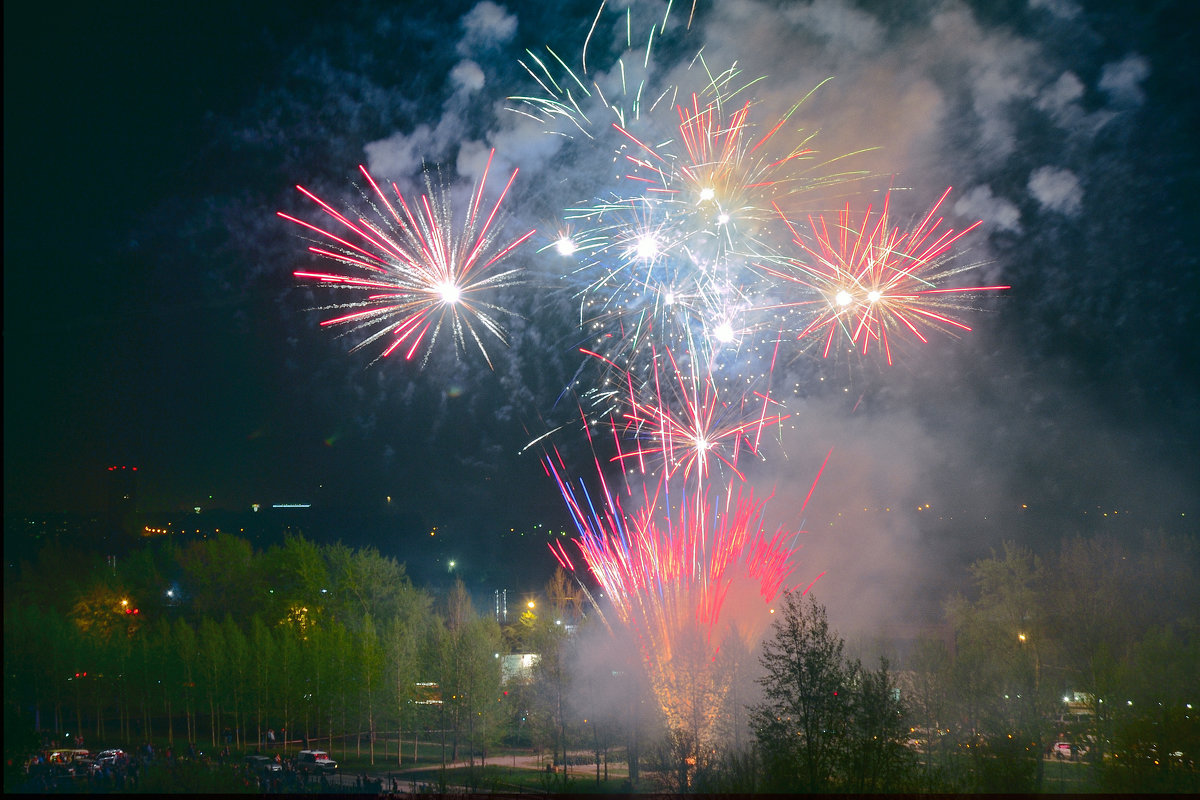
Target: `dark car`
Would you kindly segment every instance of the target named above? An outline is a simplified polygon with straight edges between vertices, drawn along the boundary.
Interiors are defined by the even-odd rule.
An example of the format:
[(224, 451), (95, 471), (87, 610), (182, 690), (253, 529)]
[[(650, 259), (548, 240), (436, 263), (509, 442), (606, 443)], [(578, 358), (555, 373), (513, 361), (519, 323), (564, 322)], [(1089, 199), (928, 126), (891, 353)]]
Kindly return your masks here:
[(246, 769), (253, 774), (259, 776), (269, 777), (273, 774), (282, 772), (282, 765), (271, 758), (263, 755), (250, 755), (245, 757), (244, 761)]
[(112, 768), (127, 761), (127, 755), (122, 749), (111, 749), (102, 751), (98, 754), (95, 760), (89, 767), (89, 773), (93, 775), (102, 771), (107, 767)]
[(335, 774), (339, 766), (325, 751), (317, 750), (301, 750), (298, 755), (295, 763), (297, 771), (306, 774)]

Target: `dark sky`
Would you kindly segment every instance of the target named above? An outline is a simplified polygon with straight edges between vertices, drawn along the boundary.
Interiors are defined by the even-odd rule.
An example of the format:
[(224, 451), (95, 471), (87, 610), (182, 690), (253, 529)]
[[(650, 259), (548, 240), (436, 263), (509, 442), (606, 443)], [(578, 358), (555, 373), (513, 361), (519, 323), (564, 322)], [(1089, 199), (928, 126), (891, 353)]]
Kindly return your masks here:
[[(103, 467), (138, 464), (143, 511), (302, 501), (367, 508), (404, 507), (415, 528), (446, 524), (480, 531), (531, 521), (564, 522), (561, 499), (525, 443), (578, 412), (558, 397), (578, 366), (571, 299), (555, 263), (539, 253), (567, 207), (608, 193), (613, 149), (565, 142), (505, 108), (507, 97), (538, 91), (517, 60), (548, 45), (577, 66), (597, 3), (146, 4), (5, 4), (5, 511), (87, 510), (101, 504)], [(984, 280), (1014, 287), (970, 314), (971, 333), (906, 350), (896, 366), (798, 359), (779, 369), (794, 388), (783, 438), (748, 475), (757, 487), (774, 490), (777, 522), (813, 530), (809, 563), (858, 577), (887, 573), (875, 586), (926, 580), (919, 565), (976, 555), (1013, 534), (1034, 541), (1082, 531), (1105, 510), (1119, 510), (1141, 527), (1189, 527), (1197, 506), (1199, 237), (1196, 75), (1200, 73), (1197, 17), (1189, 2), (947, 1), (700, 2), (687, 32), (687, 7), (676, 7), (650, 66), (651, 81), (687, 83), (692, 56), (766, 78), (755, 91), (763, 109), (778, 114), (831, 75), (796, 118), (828, 155), (875, 147), (855, 164), (873, 175), (855, 191), (905, 188), (896, 204), (917, 216), (949, 185), (955, 187), (943, 210), (955, 228), (983, 219), (963, 254)], [(529, 274), (523, 286), (503, 290), (512, 347), (493, 346), (494, 371), (474, 352), (441, 347), (427, 365), (379, 362), (318, 326), (323, 298), (291, 277), (306, 261), (305, 244), (275, 211), (313, 215), (293, 186), (301, 183), (338, 205), (353, 201), (358, 163), (410, 190), (419, 186), (421, 160), (439, 164), (443, 181), (459, 190), (478, 177), (478, 153), (495, 146), (500, 172), (519, 167), (504, 230), (541, 232), (513, 261)], [(906, 518), (865, 517), (844, 534), (833, 522), (852, 509), (912, 508), (924, 497), (957, 521), (931, 526)], [(607, 6), (589, 46), (595, 69), (606, 69), (625, 26), (620, 2)], [(797, 507), (830, 446), (835, 452), (806, 518)], [(645, 31), (666, 6), (637, 2), (630, 27)], [(1043, 512), (1037, 523), (990, 524), (1024, 506)], [(583, 473), (590, 467), (582, 443), (561, 442)]]

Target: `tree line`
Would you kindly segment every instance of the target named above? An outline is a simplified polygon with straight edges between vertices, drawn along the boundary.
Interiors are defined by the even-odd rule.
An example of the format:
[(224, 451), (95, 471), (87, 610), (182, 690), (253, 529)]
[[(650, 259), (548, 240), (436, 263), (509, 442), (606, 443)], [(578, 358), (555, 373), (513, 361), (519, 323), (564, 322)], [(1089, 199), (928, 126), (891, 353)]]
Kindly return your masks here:
[[(1101, 788), (1195, 790), (1200, 749), (1200, 637), (1196, 542), (1152, 533), (1133, 543), (1104, 537), (1067, 539), (1058, 551), (1040, 555), (1012, 545), (970, 566), (970, 591), (946, 600), (946, 635), (875, 649), (868, 665), (853, 657), (814, 598), (789, 595), (761, 645), (723, 648), (715, 679), (726, 687), (702, 713), (713, 715), (718, 738), (701, 746), (684, 730), (666, 730), (631, 641), (561, 572), (510, 622), (477, 608), (461, 581), (442, 593), (413, 585), (402, 564), (372, 549), (317, 544), (296, 535), (260, 552), (239, 536), (224, 534), (191, 542), (151, 541), (114, 561), (49, 547), (5, 583), (5, 750), (19, 763), (37, 730), (129, 747), (145, 741), (270, 750), (269, 731), (294, 750), (305, 744), (383, 764), (411, 763), (421, 742), (443, 744), (447, 760), (484, 759), (500, 744), (548, 752), (551, 763), (568, 764), (585, 752), (599, 782), (619, 762), (634, 786), (643, 777), (671, 791), (743, 792), (1034, 791), (1044, 787), (1047, 748), (1068, 741)], [(534, 654), (518, 679), (502, 682), (500, 660), (509, 654)]]
[(302, 744), (402, 763), (407, 756), (396, 746), (384, 753), (379, 742), (418, 741), (428, 731), (446, 731), (452, 756), (464, 745), (480, 751), (488, 733), (482, 720), (499, 694), (500, 627), (492, 616), (478, 612), (461, 582), (440, 599), (410, 582), (403, 565), (371, 548), (319, 545), (296, 535), (258, 554), (244, 538), (225, 534), (184, 544), (154, 543), (130, 552), (115, 564), (55, 549), (44, 551), (36, 563), (23, 565), (21, 579), (5, 591), (6, 720), (17, 730), (39, 730), (97, 741), (195, 743), (215, 749), (228, 743), (240, 750)]

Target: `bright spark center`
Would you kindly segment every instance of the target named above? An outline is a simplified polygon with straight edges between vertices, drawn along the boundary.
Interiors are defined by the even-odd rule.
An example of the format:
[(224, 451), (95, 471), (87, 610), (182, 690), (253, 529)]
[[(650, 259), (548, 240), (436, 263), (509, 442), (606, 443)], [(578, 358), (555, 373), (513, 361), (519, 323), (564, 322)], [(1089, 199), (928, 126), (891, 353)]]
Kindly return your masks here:
[(703, 438), (697, 438), (695, 442), (697, 449), (701, 451), (707, 451), (712, 448), (712, 444), (707, 440)]
[(461, 297), (461, 291), (460, 287), (452, 283), (444, 283), (437, 286), (437, 291), (440, 296), (443, 303), (447, 305), (452, 305), (458, 302)]
[(569, 237), (562, 235), (555, 244), (555, 248), (557, 253), (563, 256), (569, 256), (575, 253), (577, 249), (576, 243)]
[(673, 292), (667, 292), (664, 296), (664, 303), (668, 305), (672, 305), (675, 299)]
[(715, 196), (715, 191), (710, 187), (705, 187), (700, 192), (700, 200), (704, 202), (713, 200)]
[(868, 293), (867, 297), (869, 302), (874, 303), (878, 301), (882, 296), (879, 291), (873, 290)]
[(852, 302), (852, 297), (848, 291), (844, 290), (840, 290), (835, 297), (835, 301), (839, 306), (844, 307), (849, 306)]
[(730, 217), (728, 213), (722, 212), (717, 216), (717, 220), (718, 224), (723, 225), (728, 224)]
[(658, 242), (653, 235), (646, 234), (638, 237), (635, 247), (635, 252), (638, 257), (645, 260), (653, 259), (659, 252)]
[(734, 337), (734, 333), (731, 324), (727, 322), (722, 322), (714, 329), (714, 335), (717, 340), (721, 342), (726, 343), (733, 341)]

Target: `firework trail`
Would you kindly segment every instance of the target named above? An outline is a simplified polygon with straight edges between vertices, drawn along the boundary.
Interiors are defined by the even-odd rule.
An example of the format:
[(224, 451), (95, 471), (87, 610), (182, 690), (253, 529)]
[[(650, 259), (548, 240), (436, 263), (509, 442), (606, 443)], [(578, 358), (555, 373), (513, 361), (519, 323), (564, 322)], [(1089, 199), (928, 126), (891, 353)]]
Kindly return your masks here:
[(390, 336), (379, 357), (387, 357), (399, 349), (409, 361), (423, 349), (422, 367), (426, 363), (444, 325), (449, 327), (460, 355), (469, 335), (491, 367), (491, 362), (477, 326), (504, 342), (507, 335), (495, 316), (511, 313), (486, 299), (493, 290), (518, 283), (518, 270), (496, 271), (496, 265), (535, 232), (531, 231), (502, 246), (497, 246), (495, 227), (500, 206), (517, 174), (515, 170), (489, 212), (483, 205), (483, 195), (494, 150), (474, 191), (461, 227), (456, 227), (447, 187), (434, 190), (427, 176), (427, 191), (412, 208), (393, 182), (394, 203), (361, 165), (359, 170), (372, 191), (363, 195), (375, 214), (374, 220), (356, 214), (344, 215), (303, 187), (296, 187), (337, 223), (331, 231), (279, 211), (279, 216), (320, 237), (308, 251), (335, 263), (341, 272), (295, 271), (297, 278), (356, 293), (361, 299), (322, 308), (347, 312), (321, 321), (321, 326), (347, 326), (350, 332), (364, 335), (352, 352)]
[[(711, 470), (723, 465), (741, 480), (746, 480), (736, 463), (744, 452), (757, 455), (764, 431), (788, 418), (788, 414), (779, 413), (779, 405), (766, 393), (741, 393), (731, 401), (723, 396), (711, 373), (682, 372), (671, 351), (667, 351), (664, 358), (658, 360), (667, 374), (656, 368), (652, 386), (635, 387), (631, 376), (627, 381), (628, 400), (620, 421), (612, 422), (618, 455), (612, 460), (637, 464), (639, 474), (656, 471), (647, 464), (661, 464), (661, 474), (668, 480), (680, 474), (685, 486), (703, 487)], [(621, 441), (634, 441), (634, 447), (622, 451)]]
[[(791, 583), (798, 549), (795, 532), (780, 530), (768, 535), (763, 525), (764, 500), (756, 498), (753, 491), (729, 484), (721, 497), (712, 498), (707, 490), (681, 491), (673, 500), (670, 480), (664, 478), (635, 490), (629, 483), (614, 491), (597, 459), (598, 490), (594, 495), (583, 481), (571, 482), (557, 452), (545, 459), (545, 468), (558, 487), (580, 534), (575, 543), (583, 560), (611, 602), (617, 618), (636, 634), (653, 686), (673, 729), (691, 728), (701, 741), (710, 734), (710, 718), (701, 730), (693, 730), (697, 718), (685, 685), (698, 679), (709, 683), (710, 700), (722, 696), (713, 669), (723, 641), (734, 635), (752, 644), (767, 626), (771, 605), (783, 591), (799, 589)], [(551, 548), (563, 569), (576, 570), (576, 564), (562, 544)]]
[[(678, 89), (669, 86), (652, 97), (646, 84), (651, 72), (653, 48), (668, 32), (672, 8), (670, 2), (661, 20), (654, 20), (645, 33), (635, 38), (634, 8), (630, 3), (623, 15), (625, 51), (605, 70), (588, 69), (589, 46), (604, 16), (605, 2), (601, 3), (582, 46), (579, 68), (573, 68), (548, 45), (543, 56), (527, 49), (526, 58), (518, 61), (541, 89), (543, 94), (509, 97), (515, 104), (514, 110), (545, 125), (548, 132), (569, 137), (597, 138), (596, 126), (606, 124), (601, 118), (626, 125), (663, 104), (672, 102)], [(637, 26), (640, 31), (644, 27), (640, 19)]]
[(688, 72), (698, 77), (700, 87), (681, 104), (659, 103), (635, 119), (636, 126), (614, 121), (616, 159), (626, 167), (609, 197), (566, 209), (563, 233), (552, 243), (555, 250), (575, 264), (562, 272), (576, 287), (581, 329), (590, 338), (586, 349), (603, 354), (605, 361), (650, 380), (655, 352), (668, 348), (696, 363), (697, 369), (746, 374), (754, 364), (760, 380), (766, 380), (763, 339), (795, 326), (794, 305), (774, 297), (784, 282), (751, 263), (754, 255), (771, 252), (778, 205), (815, 189), (862, 177), (861, 173), (833, 171), (834, 164), (854, 153), (818, 162), (811, 144), (814, 135), (796, 128), (794, 121), (807, 96), (764, 125), (758, 121), (758, 104), (749, 94), (762, 77), (743, 83), (736, 65), (716, 74), (699, 55)]
[[(586, 199), (564, 209), (562, 224), (543, 249), (563, 260), (559, 273), (578, 304), (582, 387), (575, 392), (596, 471), (592, 486), (573, 478), (547, 433), (533, 440), (577, 528), (576, 554), (560, 544), (551, 548), (563, 568), (576, 573), (577, 556), (610, 598), (616, 617), (633, 632), (670, 728), (706, 742), (723, 692), (717, 664), (722, 642), (735, 635), (753, 643), (766, 626), (771, 603), (785, 590), (801, 590), (794, 578), (798, 531), (764, 531), (765, 503), (748, 486), (741, 462), (748, 454), (762, 460), (767, 434), (790, 416), (771, 388), (777, 363), (821, 341), (826, 358), (839, 333), (863, 354), (892, 362), (898, 336), (925, 342), (930, 330), (968, 331), (960, 315), (978, 295), (1008, 287), (952, 285), (965, 267), (950, 252), (974, 227), (944, 231), (938, 211), (949, 190), (912, 229), (891, 227), (889, 192), (879, 213), (852, 214), (849, 202), (833, 224), (795, 207), (812, 191), (869, 177), (840, 164), (857, 153), (819, 158), (798, 118), (808, 94), (778, 116), (761, 118), (764, 106), (754, 95), (764, 78), (745, 79), (736, 65), (716, 71), (697, 53), (682, 78), (688, 85), (654, 86), (654, 47), (682, 31), (668, 4), (662, 19), (636, 21), (632, 3), (612, 25), (601, 1), (575, 69), (549, 47), (520, 61), (541, 92), (509, 98), (512, 110), (531, 118), (604, 168), (603, 185), (586, 188)], [(498, 247), (494, 221), (515, 173), (488, 214), (481, 209), (487, 170), (473, 193), (464, 224), (456, 228), (446, 192), (429, 191), (412, 209), (393, 183), (396, 207), (363, 168), (373, 219), (341, 214), (301, 187), (336, 223), (331, 231), (283, 214), (318, 237), (309, 251), (338, 265), (337, 272), (296, 271), (297, 277), (361, 296), (321, 323), (364, 334), (355, 350), (388, 337), (381, 358), (399, 349), (410, 359), (423, 350), (423, 364), (444, 324), (450, 327), (460, 354), (469, 336), (490, 363), (479, 332), (505, 339), (489, 291), (516, 283), (516, 270), (498, 271), (495, 266), (534, 232)], [(624, 25), (624, 51), (599, 69), (588, 61), (593, 37), (610, 36)], [(805, 508), (820, 478), (823, 463), (804, 501)], [(790, 220), (808, 218), (806, 232)]]
[[(950, 249), (972, 230), (941, 230), (943, 198), (908, 232), (890, 226), (888, 194), (880, 214), (852, 217), (849, 203), (833, 226), (810, 214), (807, 238), (788, 218), (808, 192), (868, 177), (839, 163), (857, 153), (819, 159), (798, 119), (808, 95), (765, 122), (754, 94), (763, 77), (745, 80), (736, 65), (715, 72), (699, 53), (684, 77), (697, 83), (691, 92), (676, 84), (652, 89), (652, 46), (669, 31), (664, 18), (637, 47), (627, 10), (625, 52), (605, 70), (588, 69), (586, 49), (602, 18), (597, 12), (576, 71), (551, 48), (522, 62), (543, 93), (513, 98), (518, 112), (624, 166), (611, 188), (564, 211), (564, 225), (552, 248), (571, 265), (561, 271), (578, 300), (582, 352), (597, 376), (590, 389), (579, 391), (584, 429), (591, 443), (593, 425), (602, 418), (611, 434), (609, 468), (621, 466), (621, 487), (611, 486), (592, 442), (599, 490), (572, 481), (556, 450), (544, 462), (576, 524), (581, 559), (612, 601), (617, 617), (639, 637), (644, 661), (670, 726), (704, 740), (695, 694), (680, 682), (700, 676), (710, 710), (723, 696), (715, 666), (722, 638), (738, 627), (750, 638), (762, 631), (770, 604), (791, 580), (795, 538), (762, 531), (764, 502), (748, 490), (739, 460), (749, 453), (761, 459), (765, 432), (790, 417), (769, 389), (782, 347), (786, 359), (823, 336), (825, 357), (839, 331), (865, 356), (877, 353), (893, 364), (893, 339), (902, 332), (925, 342), (928, 329), (969, 330), (956, 313), (979, 294), (1008, 287), (949, 285), (966, 268), (953, 260)], [(560, 544), (554, 553), (564, 568), (575, 570), (575, 562)]]
[(802, 256), (782, 260), (783, 270), (765, 266), (768, 273), (811, 289), (816, 296), (805, 303), (817, 308), (812, 322), (797, 335), (799, 339), (813, 334), (824, 338), (823, 356), (827, 357), (839, 330), (866, 355), (873, 345), (881, 349), (888, 364), (894, 363), (890, 335), (909, 334), (924, 344), (928, 341), (922, 330), (971, 331), (970, 327), (950, 314), (971, 308), (969, 302), (981, 293), (1009, 289), (1001, 285), (961, 287), (945, 286), (948, 279), (974, 266), (958, 264), (948, 255), (952, 246), (981, 223), (977, 222), (956, 234), (951, 228), (938, 232), (943, 219), (935, 216), (948, 194), (948, 188), (914, 229), (906, 232), (889, 227), (890, 192), (885, 196), (881, 212), (874, 217), (870, 205), (857, 221), (846, 204), (831, 232), (823, 217), (809, 218), (811, 242), (787, 223)]

